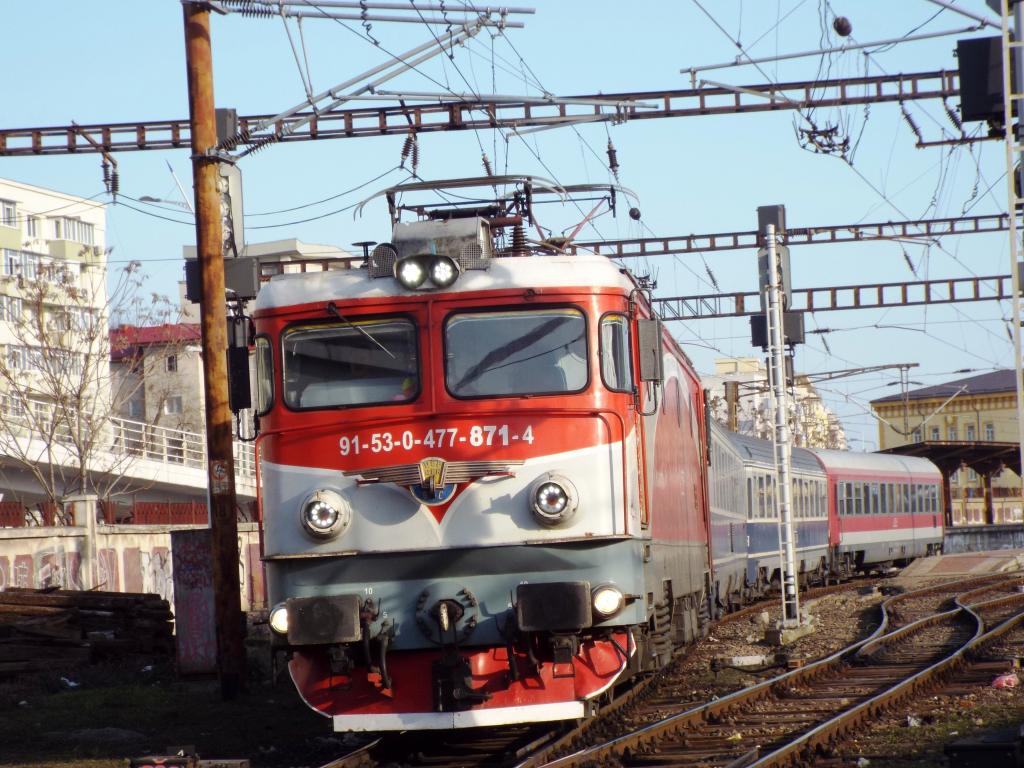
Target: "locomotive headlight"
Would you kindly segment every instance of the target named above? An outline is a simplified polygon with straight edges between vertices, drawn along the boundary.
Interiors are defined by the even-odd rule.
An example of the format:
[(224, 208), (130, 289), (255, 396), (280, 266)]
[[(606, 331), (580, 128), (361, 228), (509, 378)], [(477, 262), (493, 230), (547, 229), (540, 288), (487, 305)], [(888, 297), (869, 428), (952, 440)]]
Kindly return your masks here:
[(529, 491), (529, 501), (531, 509), (536, 519), (545, 526), (557, 526), (566, 523), (574, 516), (578, 506), (578, 496), (574, 485), (565, 476), (549, 473), (536, 480)]
[(269, 615), (269, 623), (272, 630), (277, 633), (282, 635), (287, 634), (288, 628), (288, 616), (287, 609), (284, 603), (280, 603), (272, 609)]
[(341, 495), (334, 491), (322, 489), (316, 491), (305, 499), (300, 508), (300, 518), (303, 525), (308, 532), (318, 538), (324, 538), (336, 536), (348, 527), (351, 521), (351, 511), (349, 505)]
[(420, 287), (427, 278), (427, 270), (422, 257), (412, 256), (396, 262), (395, 267), (395, 275), (401, 285), (408, 290), (414, 290)]
[(602, 585), (595, 588), (592, 592), (592, 602), (593, 612), (595, 616), (602, 620), (609, 618), (619, 612), (622, 608), (624, 604), (624, 595), (617, 587), (610, 585)]
[(455, 282), (459, 275), (459, 268), (456, 262), (452, 259), (446, 256), (437, 256), (431, 262), (429, 269), (429, 277), (432, 283), (440, 288), (446, 288), (450, 286)]

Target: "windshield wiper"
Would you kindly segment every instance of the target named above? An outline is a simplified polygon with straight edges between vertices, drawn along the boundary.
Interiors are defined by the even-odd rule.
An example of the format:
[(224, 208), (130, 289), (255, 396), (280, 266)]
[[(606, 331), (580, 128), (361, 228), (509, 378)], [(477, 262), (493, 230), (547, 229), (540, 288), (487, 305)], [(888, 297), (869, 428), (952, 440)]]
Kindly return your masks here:
[(326, 304), (326, 311), (342, 321), (352, 328), (359, 332), (387, 354), (393, 359), (398, 359), (386, 347), (363, 328), (353, 323), (340, 312), (333, 301)]
[(456, 390), (477, 379), (485, 373), (496, 368), (503, 367), (498, 365), (506, 360), (517, 352), (527, 348), (537, 341), (543, 338), (566, 322), (566, 317), (556, 317), (542, 324), (529, 333), (512, 340), (507, 344), (491, 351), (473, 367), (465, 373), (455, 386)]

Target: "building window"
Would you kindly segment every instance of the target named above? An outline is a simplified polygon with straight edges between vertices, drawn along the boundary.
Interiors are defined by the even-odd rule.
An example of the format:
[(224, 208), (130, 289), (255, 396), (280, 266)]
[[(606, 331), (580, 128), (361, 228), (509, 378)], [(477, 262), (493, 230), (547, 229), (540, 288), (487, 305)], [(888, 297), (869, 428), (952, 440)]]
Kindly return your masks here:
[(912, 437), (913, 442), (917, 443), (922, 441), (922, 432), (921, 428), (917, 428), (913, 430)]
[(176, 354), (174, 354), (165, 356), (165, 371), (172, 373), (178, 371), (178, 359)]
[(994, 425), (991, 423), (987, 423), (984, 428), (984, 439), (987, 441), (995, 441), (994, 429)]
[(144, 417), (144, 401), (140, 398), (131, 398), (127, 404), (127, 410), (129, 418), (134, 418), (136, 419)]
[(64, 234), (63, 219), (58, 218), (51, 219), (53, 231), (53, 239), (64, 239)]
[(17, 207), (15, 202), (6, 200), (0, 200), (0, 224), (9, 227), (18, 227), (17, 216)]
[(94, 225), (77, 218), (72, 218), (66, 217), (62, 219), (63, 225), (63, 239), (90, 245), (94, 244)]
[(168, 397), (164, 404), (164, 413), (169, 415), (174, 414), (181, 414), (183, 411), (183, 401), (181, 395), (174, 395)]
[(40, 236), (39, 223), (39, 217), (35, 216), (28, 216), (26, 223), (26, 228), (27, 236), (31, 238), (37, 238)]
[(4, 295), (0, 295), (0, 321), (11, 322), (19, 322), (22, 318), (22, 299)]
[(931, 429), (931, 434), (930, 439), (934, 441), (940, 440), (940, 428), (934, 425)]
[(957, 440), (957, 428), (955, 424), (947, 427), (947, 440), (952, 441)]
[(971, 424), (965, 425), (965, 439), (969, 441), (974, 441), (976, 438), (975, 425)]

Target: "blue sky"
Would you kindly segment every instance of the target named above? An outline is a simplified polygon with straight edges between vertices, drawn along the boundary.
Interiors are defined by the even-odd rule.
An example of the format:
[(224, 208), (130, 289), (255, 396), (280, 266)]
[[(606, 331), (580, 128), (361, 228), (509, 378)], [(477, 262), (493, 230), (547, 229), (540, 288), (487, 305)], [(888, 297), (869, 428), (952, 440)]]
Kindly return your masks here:
[[(897, 105), (818, 110), (815, 122), (838, 126), (857, 144), (852, 163), (800, 149), (795, 132), (803, 124), (793, 111), (582, 126), (508, 138), (493, 132), (422, 135), (419, 173), (427, 179), (479, 175), (483, 148), (497, 169), (554, 176), (562, 183), (609, 180), (604, 148), (610, 135), (618, 151), (621, 182), (639, 194), (642, 222), (604, 216), (580, 234), (583, 239), (675, 235), (752, 229), (758, 205), (785, 203), (791, 227), (952, 216), (1005, 210), (1004, 149), (999, 141), (954, 148), (918, 150)], [(555, 95), (689, 87), (680, 69), (733, 60), (739, 43), (754, 57), (809, 50), (841, 43), (829, 27), (835, 14), (849, 17), (858, 43), (972, 26), (975, 22), (923, 0), (737, 0), (628, 3), (541, 0), (524, 28), (480, 36), (449, 59), (441, 57), (394, 81), (392, 87), (414, 91), (473, 90), (512, 94), (538, 93), (534, 79)], [(187, 118), (182, 12), (177, 0), (108, 0), (104, 3), (38, 0), (5, 8), (5, 44), (0, 51), (6, 77), (3, 128)], [(405, 177), (397, 169), (361, 190), (321, 204), (311, 204), (363, 184), (399, 165), (402, 137), (378, 137), (277, 145), (242, 161), (248, 241), (290, 238), (346, 246), (358, 240), (386, 240), (389, 226), (383, 204), (372, 204), (359, 220), (349, 212), (324, 216)], [(797, 350), (797, 369), (810, 372), (887, 363), (921, 363), (911, 377), (925, 385), (965, 375), (953, 371), (1011, 366), (1013, 357), (1006, 329), (1010, 303), (815, 314), (806, 328), (831, 328)], [(948, 237), (938, 244), (898, 243), (804, 246), (792, 248), (793, 286), (809, 287), (916, 279), (907, 261), (922, 278), (1004, 274), (1010, 269), (1005, 235)], [(248, 114), (281, 112), (305, 97), (282, 21), (212, 16), (216, 104)], [(955, 69), (955, 39), (996, 33), (990, 30), (859, 51), (707, 72), (705, 78), (737, 85), (858, 75)], [(172, 295), (182, 273), (181, 248), (195, 239), (190, 226), (109, 205), (107, 243), (114, 248), (111, 261), (142, 260), (154, 290)], [(654, 259), (630, 266), (658, 277), (658, 295), (713, 293), (709, 270), (724, 291), (756, 287), (754, 252), (736, 251)], [(322, 90), (384, 61), (387, 55), (365, 39), (359, 24), (309, 20), (303, 26), (314, 89)], [(99, 157), (0, 158), (0, 176), (103, 200)], [(123, 194), (180, 200), (168, 163), (192, 195), (188, 151), (118, 153)], [(841, 415), (855, 446), (874, 447), (877, 431), (865, 401), (895, 392), (895, 372), (833, 382), (822, 390)], [(752, 355), (746, 321), (707, 320), (673, 324), (673, 331), (703, 371), (720, 355)], [(370, 33), (394, 54), (430, 39), (422, 26), (375, 23)], [(929, 140), (954, 131), (939, 102), (912, 102), (906, 106)], [(127, 202), (135, 208), (187, 222), (185, 209)], [(548, 214), (551, 228), (572, 227), (580, 215), (573, 209)], [(959, 0), (964, 9), (991, 17), (981, 0)]]

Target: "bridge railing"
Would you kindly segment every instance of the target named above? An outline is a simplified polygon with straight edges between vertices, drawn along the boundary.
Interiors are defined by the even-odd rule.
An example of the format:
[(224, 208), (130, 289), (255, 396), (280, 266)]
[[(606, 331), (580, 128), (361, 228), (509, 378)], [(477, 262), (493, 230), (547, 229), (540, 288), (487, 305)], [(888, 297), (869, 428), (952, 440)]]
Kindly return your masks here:
[[(103, 438), (94, 449), (97, 453), (108, 451), (120, 458), (136, 457), (169, 465), (177, 465), (194, 468), (205, 468), (207, 461), (206, 443), (204, 434), (160, 426), (114, 416), (104, 419), (101, 428)], [(9, 431), (12, 426), (22, 434), (9, 436), (43, 440), (48, 439), (67, 447), (72, 441), (70, 427), (53, 403), (40, 399), (30, 399), (27, 404), (32, 410), (31, 415), (27, 411), (25, 399), (0, 393), (0, 412)], [(253, 444), (235, 440), (233, 452), (236, 478), (251, 480), (255, 475), (255, 454)]]

